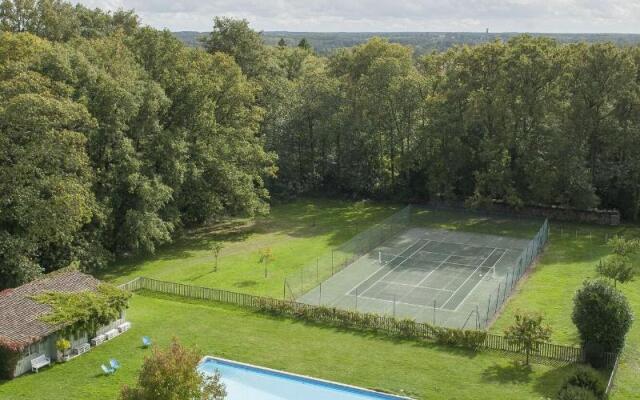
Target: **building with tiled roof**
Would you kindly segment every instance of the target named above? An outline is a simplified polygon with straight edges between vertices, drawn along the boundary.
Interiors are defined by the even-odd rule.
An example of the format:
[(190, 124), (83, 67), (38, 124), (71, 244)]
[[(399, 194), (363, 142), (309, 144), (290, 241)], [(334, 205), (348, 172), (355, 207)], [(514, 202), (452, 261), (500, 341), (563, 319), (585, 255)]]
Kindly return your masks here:
[[(44, 355), (53, 359), (57, 359), (57, 351), (55, 343), (59, 337), (58, 332), (65, 326), (49, 324), (43, 321), (42, 317), (51, 312), (53, 307), (37, 302), (32, 298), (37, 295), (48, 292), (65, 292), (70, 293), (86, 291), (94, 291), (102, 283), (98, 279), (76, 270), (62, 270), (44, 276), (17, 288), (7, 289), (0, 292), (0, 342), (21, 350), (21, 357), (17, 364), (14, 377), (31, 370), (31, 360), (39, 356)], [(71, 341), (73, 350), (89, 343), (90, 336), (97, 335), (112, 329), (124, 322), (124, 311), (119, 319), (93, 333), (80, 333), (65, 338)]]

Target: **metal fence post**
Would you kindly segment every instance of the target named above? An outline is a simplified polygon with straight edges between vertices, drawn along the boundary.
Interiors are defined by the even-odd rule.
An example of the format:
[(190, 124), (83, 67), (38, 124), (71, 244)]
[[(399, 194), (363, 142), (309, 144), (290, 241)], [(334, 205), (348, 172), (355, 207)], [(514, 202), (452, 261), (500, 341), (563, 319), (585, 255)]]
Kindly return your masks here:
[(393, 304), (393, 316), (395, 319), (396, 313), (396, 296), (394, 293)]
[(500, 282), (497, 290), (497, 292), (496, 305), (494, 313), (497, 312), (498, 305), (499, 301), (500, 287), (501, 289), (501, 284)]
[(355, 291), (355, 310), (357, 310), (358, 302), (358, 289), (356, 286)]
[(487, 307), (486, 319), (486, 323), (488, 323), (489, 318), (490, 304), (491, 306), (492, 295), (490, 294)]
[(433, 306), (433, 324), (435, 327), (436, 321), (436, 308), (437, 300), (434, 299)]
[(334, 251), (332, 248), (331, 255), (331, 260), (332, 276), (334, 273)]

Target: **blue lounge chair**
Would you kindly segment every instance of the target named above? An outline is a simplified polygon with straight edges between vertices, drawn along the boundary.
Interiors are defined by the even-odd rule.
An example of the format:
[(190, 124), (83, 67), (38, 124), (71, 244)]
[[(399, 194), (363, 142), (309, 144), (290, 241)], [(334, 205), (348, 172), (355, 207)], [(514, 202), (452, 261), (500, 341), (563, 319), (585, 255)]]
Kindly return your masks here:
[(105, 375), (112, 375), (114, 372), (115, 374), (115, 369), (110, 367), (105, 366), (107, 365), (102, 364), (101, 367)]
[(117, 360), (112, 358), (109, 362), (112, 369), (117, 370), (120, 368), (120, 364), (119, 363)]
[(151, 339), (147, 336), (143, 336), (142, 339), (143, 347), (149, 347), (152, 343)]

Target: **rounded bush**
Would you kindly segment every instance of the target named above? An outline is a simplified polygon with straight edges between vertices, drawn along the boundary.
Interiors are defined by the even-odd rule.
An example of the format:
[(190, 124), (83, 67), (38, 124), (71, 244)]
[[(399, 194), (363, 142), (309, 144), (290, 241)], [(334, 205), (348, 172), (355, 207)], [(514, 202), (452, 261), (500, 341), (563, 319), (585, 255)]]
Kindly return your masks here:
[(578, 329), (583, 345), (601, 345), (603, 351), (616, 352), (622, 348), (626, 334), (630, 328), (633, 321), (633, 315), (627, 300), (622, 293), (604, 281), (587, 281), (574, 297), (574, 307), (572, 319)]
[(594, 395), (596, 399), (601, 400), (606, 399), (606, 384), (598, 372), (592, 368), (586, 367), (578, 367), (566, 380), (563, 386), (563, 390), (570, 387), (578, 387), (587, 390)]
[(581, 387), (569, 385), (569, 386), (562, 388), (559, 392), (557, 396), (557, 400), (599, 400), (592, 392), (587, 389)]

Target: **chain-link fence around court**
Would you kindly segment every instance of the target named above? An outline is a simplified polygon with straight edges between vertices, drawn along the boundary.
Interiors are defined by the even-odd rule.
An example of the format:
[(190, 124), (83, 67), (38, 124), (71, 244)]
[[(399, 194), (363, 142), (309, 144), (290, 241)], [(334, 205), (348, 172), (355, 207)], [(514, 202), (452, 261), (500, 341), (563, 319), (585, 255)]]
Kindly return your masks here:
[(375, 225), (357, 234), (348, 241), (319, 257), (311, 264), (306, 266), (295, 273), (285, 278), (284, 285), (284, 298), (293, 301), (315, 287), (321, 282), (331, 277), (360, 257), (368, 253), (380, 245), (408, 228), (411, 214), (411, 206), (409, 205)]
[(549, 238), (550, 226), (548, 220), (545, 220), (537, 233), (520, 255), (517, 260), (512, 269), (508, 271), (503, 281), (498, 283), (498, 287), (490, 295), (485, 304), (479, 304), (475, 311), (476, 321), (476, 327), (480, 329), (487, 328), (494, 316), (511, 293), (517, 283), (527, 271), (544, 247)]
[(399, 318), (409, 318), (436, 325), (468, 329), (485, 329), (548, 239), (549, 225), (546, 220), (531, 241), (503, 236), (437, 229), (412, 227), (411, 208), (407, 207), (356, 237), (295, 274), (286, 278), (284, 291), (286, 299), (313, 304), (387, 315)]

